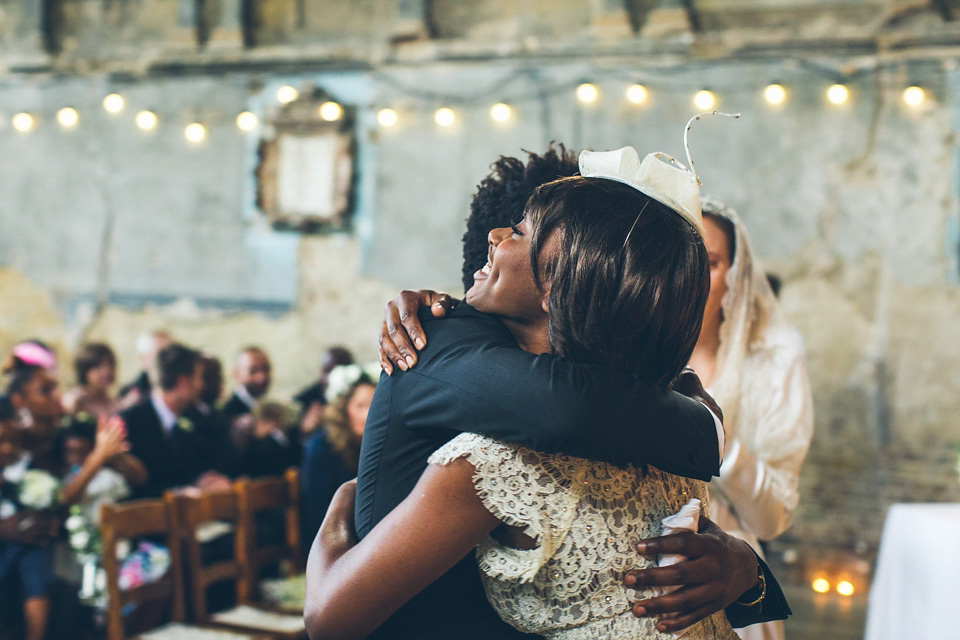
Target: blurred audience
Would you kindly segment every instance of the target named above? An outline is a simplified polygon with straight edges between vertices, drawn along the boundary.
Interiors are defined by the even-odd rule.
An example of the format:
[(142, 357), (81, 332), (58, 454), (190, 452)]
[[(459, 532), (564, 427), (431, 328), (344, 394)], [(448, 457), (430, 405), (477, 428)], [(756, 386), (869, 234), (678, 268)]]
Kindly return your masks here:
[(119, 399), (112, 395), (111, 389), (115, 382), (116, 372), (116, 356), (108, 345), (101, 343), (86, 343), (80, 347), (74, 361), (78, 387), (73, 388), (64, 394), (63, 403), (68, 413), (85, 413), (95, 416), (109, 416), (115, 413), (120, 407)]
[(238, 355), (234, 370), (234, 378), (236, 385), (231, 395), (224, 404), (222, 408), (229, 421), (234, 422), (239, 417), (252, 414), (257, 404), (268, 392), (271, 382), (271, 363), (264, 350), (256, 346), (246, 346)]
[(340, 485), (356, 476), (362, 439), (369, 407), (373, 397), (380, 369), (366, 371), (356, 363), (334, 367), (329, 373), (326, 389), (326, 397), (330, 400), (323, 428), (313, 434), (305, 441), (301, 473), (302, 540), (308, 550), (323, 519), (334, 493)]
[(252, 415), (254, 426), (252, 436), (243, 454), (240, 471), (243, 476), (258, 477), (283, 474), (287, 468), (298, 465), (299, 459), (299, 452), (290, 437), (289, 431), (297, 416), (286, 406), (276, 402), (266, 401), (258, 404)]
[(206, 468), (211, 469), (230, 477), (237, 477), (240, 464), (230, 433), (231, 425), (224, 413), (217, 407), (223, 391), (224, 379), (220, 359), (208, 354), (202, 354), (200, 360), (202, 372), (201, 377), (202, 383), (197, 402), (186, 413), (187, 418), (195, 423), (201, 454), (201, 464)]

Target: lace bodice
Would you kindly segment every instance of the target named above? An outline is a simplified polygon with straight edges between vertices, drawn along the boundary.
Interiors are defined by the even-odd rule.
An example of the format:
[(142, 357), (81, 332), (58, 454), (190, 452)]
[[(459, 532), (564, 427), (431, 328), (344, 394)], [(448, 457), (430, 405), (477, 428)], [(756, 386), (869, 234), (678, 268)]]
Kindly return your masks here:
[[(487, 509), (506, 524), (520, 527), (537, 542), (535, 548), (525, 550), (509, 547), (489, 536), (476, 549), (488, 599), (503, 619), (521, 631), (567, 640), (606, 638), (673, 638), (655, 629), (656, 619), (635, 619), (630, 609), (632, 602), (653, 596), (652, 592), (628, 590), (621, 585), (624, 571), (653, 564), (636, 553), (635, 544), (642, 538), (661, 535), (661, 519), (674, 513), (691, 498), (707, 499), (703, 482), (669, 475), (651, 467), (646, 475), (632, 468), (620, 469), (607, 464), (567, 456), (543, 454), (474, 434), (461, 434), (429, 457), (430, 464), (446, 464), (463, 456), (474, 466), (476, 491)], [(721, 612), (693, 626), (683, 638), (719, 640), (737, 637)]]

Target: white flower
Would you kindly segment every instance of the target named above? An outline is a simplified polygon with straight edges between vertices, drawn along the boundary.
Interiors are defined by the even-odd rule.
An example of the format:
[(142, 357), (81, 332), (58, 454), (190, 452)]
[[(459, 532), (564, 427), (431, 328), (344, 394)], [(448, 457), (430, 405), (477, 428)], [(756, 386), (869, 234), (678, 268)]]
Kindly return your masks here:
[(69, 538), (70, 546), (76, 551), (83, 551), (90, 542), (90, 534), (85, 530), (80, 530), (71, 534)]
[(20, 488), (19, 501), (24, 507), (41, 510), (49, 508), (54, 505), (59, 487), (59, 482), (50, 474), (41, 470), (28, 470), (24, 475)]
[(83, 529), (86, 524), (86, 519), (82, 515), (74, 514), (67, 518), (64, 524), (65, 528), (70, 532), (73, 533)]
[(364, 375), (372, 379), (374, 386), (379, 378), (380, 372), (380, 366), (374, 363), (364, 366), (358, 364), (340, 365), (331, 370), (327, 378), (327, 385), (325, 394), (328, 402), (332, 402), (339, 396), (345, 393)]

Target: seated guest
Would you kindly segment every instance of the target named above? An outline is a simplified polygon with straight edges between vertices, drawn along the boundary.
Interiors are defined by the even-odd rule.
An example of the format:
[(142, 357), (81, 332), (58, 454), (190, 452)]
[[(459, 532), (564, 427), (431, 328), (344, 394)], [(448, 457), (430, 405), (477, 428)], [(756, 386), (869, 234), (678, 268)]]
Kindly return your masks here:
[(235, 421), (238, 417), (252, 413), (258, 401), (264, 397), (269, 389), (271, 382), (271, 363), (266, 353), (261, 348), (254, 346), (247, 346), (238, 355), (234, 372), (234, 378), (237, 383), (232, 394), (223, 405), (222, 409), (227, 417), (231, 422)]
[(166, 330), (156, 330), (142, 334), (137, 338), (136, 347), (138, 357), (141, 363), (141, 371), (136, 378), (119, 389), (118, 396), (123, 407), (128, 407), (143, 401), (149, 397), (154, 385), (152, 372), (158, 352), (173, 342), (171, 335)]
[(89, 416), (74, 416), (57, 434), (55, 452), (62, 470), (63, 484), (60, 501), (64, 505), (79, 505), (85, 518), (95, 524), (99, 522), (99, 512), (101, 504), (114, 503), (127, 497), (131, 494), (130, 487), (143, 484), (147, 479), (147, 472), (142, 462), (128, 452), (130, 448), (125, 427), (122, 420), (117, 416), (96, 418)]
[(321, 357), (320, 375), (317, 381), (302, 390), (293, 398), (301, 407), (300, 435), (305, 439), (324, 423), (324, 410), (327, 404), (326, 388), (330, 371), (339, 366), (353, 364), (354, 358), (350, 351), (341, 346), (335, 346), (326, 350)]
[(101, 343), (88, 343), (81, 346), (74, 360), (78, 386), (64, 394), (63, 402), (67, 412), (73, 414), (81, 412), (97, 416), (110, 416), (119, 409), (119, 400), (111, 394), (111, 388), (115, 382), (116, 360), (114, 353), (108, 345)]
[(217, 472), (205, 470), (201, 456), (202, 446), (195, 431), (195, 425), (184, 413), (197, 402), (202, 384), (202, 367), (199, 352), (174, 342), (157, 353), (158, 388), (142, 402), (121, 412), (131, 447), (130, 452), (146, 466), (148, 477), (146, 483), (134, 490), (134, 497), (159, 497), (165, 490), (195, 484), (201, 489), (229, 486), (229, 480)]
[(252, 477), (258, 477), (283, 474), (287, 468), (298, 465), (299, 452), (289, 436), (288, 431), (295, 417), (288, 408), (277, 402), (262, 402), (257, 406), (252, 415), (254, 425), (251, 439), (242, 456), (240, 474)]
[(17, 414), (22, 440), (21, 445), (27, 454), (25, 460), (34, 467), (55, 472), (53, 456), (53, 435), (59, 425), (64, 412), (60, 397), (59, 387), (55, 374), (56, 360), (51, 350), (38, 341), (28, 341), (17, 345), (3, 367), (3, 372), (9, 375), (6, 392), (10, 402)]
[[(41, 640), (45, 637), (50, 614), (51, 595), (54, 584), (52, 541), (59, 527), (59, 521), (47, 516), (47, 512), (33, 510), (43, 505), (32, 505), (24, 496), (24, 489), (28, 481), (29, 455), (22, 447), (21, 438), (23, 433), (7, 403), (0, 418), (0, 601), (9, 604), (15, 599), (21, 601), (25, 629), (23, 635), (26, 640)], [(52, 505), (56, 497), (49, 494), (48, 499)], [(57, 483), (48, 483), (54, 491)]]
[(233, 478), (237, 475), (239, 462), (230, 434), (230, 425), (224, 413), (217, 407), (223, 388), (223, 379), (222, 366), (219, 359), (209, 354), (202, 354), (200, 359), (202, 370), (202, 385), (198, 400), (193, 407), (188, 410), (187, 417), (196, 424), (196, 432), (201, 445), (201, 464), (206, 468), (213, 469)]
[(305, 441), (301, 471), (302, 539), (304, 550), (308, 552), (334, 494), (339, 486), (357, 475), (360, 448), (368, 410), (374, 394), (379, 368), (373, 372), (364, 371), (360, 366), (354, 364), (334, 367), (329, 373), (329, 383), (326, 388), (327, 396), (330, 400), (324, 427)]

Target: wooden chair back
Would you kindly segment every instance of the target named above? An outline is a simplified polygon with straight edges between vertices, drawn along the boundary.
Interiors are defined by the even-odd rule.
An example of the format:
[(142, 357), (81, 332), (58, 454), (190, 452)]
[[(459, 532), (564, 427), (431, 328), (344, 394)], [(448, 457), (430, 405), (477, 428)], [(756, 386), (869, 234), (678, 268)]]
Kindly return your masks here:
[(239, 516), (237, 495), (233, 490), (218, 492), (206, 492), (196, 496), (167, 492), (165, 498), (175, 509), (181, 532), (181, 539), (186, 568), (188, 588), (193, 618), (198, 623), (208, 622), (207, 588), (212, 584), (226, 580), (239, 581), (243, 572), (239, 559), (239, 536), (234, 532), (234, 554), (229, 558), (204, 565), (202, 554), (202, 545), (197, 535), (202, 525), (217, 521), (229, 523), (238, 526)]
[[(103, 546), (103, 563), (106, 576), (108, 597), (107, 610), (107, 640), (124, 640), (126, 636), (123, 618), (123, 608), (130, 604), (141, 605), (168, 601), (170, 606), (169, 617), (173, 622), (183, 622), (185, 618), (181, 561), (176, 515), (168, 503), (158, 499), (147, 499), (113, 505), (107, 503), (101, 507), (101, 531)], [(117, 546), (120, 541), (134, 539), (143, 536), (161, 536), (165, 538), (170, 558), (170, 566), (166, 574), (158, 580), (125, 590), (119, 588), (120, 562), (117, 557)]]
[[(242, 575), (238, 585), (238, 602), (247, 603), (256, 598), (260, 572), (263, 566), (287, 559), (297, 571), (302, 569), (300, 554), (299, 489), (298, 473), (296, 469), (288, 469), (284, 476), (253, 479), (242, 478), (235, 483), (239, 512), (239, 523), (237, 528), (238, 556), (242, 569)], [(257, 539), (256, 520), (258, 513), (281, 508), (284, 512), (285, 540), (283, 544), (260, 546)]]

